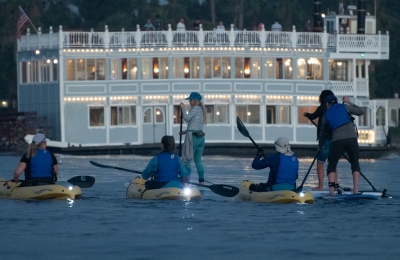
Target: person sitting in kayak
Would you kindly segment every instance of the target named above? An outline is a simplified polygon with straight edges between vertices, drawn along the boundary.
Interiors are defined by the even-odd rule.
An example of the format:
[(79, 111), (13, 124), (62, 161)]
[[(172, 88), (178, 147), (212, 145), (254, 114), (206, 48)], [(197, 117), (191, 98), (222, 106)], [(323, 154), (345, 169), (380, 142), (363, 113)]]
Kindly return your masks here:
[(275, 149), (279, 152), (265, 157), (264, 152), (262, 148), (258, 146), (258, 151), (252, 163), (252, 168), (258, 170), (270, 167), (269, 177), (267, 183), (259, 183), (258, 185), (254, 184), (250, 185), (249, 190), (256, 191), (267, 191), (290, 190), (294, 190), (296, 187), (296, 181), (298, 177), (299, 162), (297, 158), (291, 150), (288, 139), (284, 137), (279, 137), (275, 142)]
[(173, 136), (166, 136), (168, 135), (162, 137), (161, 142), (161, 153), (153, 157), (148, 164), (146, 168), (142, 173), (142, 178), (146, 180), (152, 177), (152, 180), (146, 182), (146, 188), (149, 189), (173, 187), (179, 188), (183, 188), (183, 184), (180, 180), (185, 180), (189, 175), (180, 157), (175, 154), (175, 141)]
[(14, 172), (14, 175), (12, 181), (15, 182), (19, 182), (19, 178), (21, 174), (25, 171), (25, 181), (19, 186), (33, 186), (47, 184), (53, 184), (57, 181), (58, 169), (58, 163), (56, 158), (54, 154), (46, 149), (48, 139), (45, 138), (45, 135), (38, 133), (33, 137), (32, 142), (28, 147), (26, 152), (22, 157), (17, 167)]

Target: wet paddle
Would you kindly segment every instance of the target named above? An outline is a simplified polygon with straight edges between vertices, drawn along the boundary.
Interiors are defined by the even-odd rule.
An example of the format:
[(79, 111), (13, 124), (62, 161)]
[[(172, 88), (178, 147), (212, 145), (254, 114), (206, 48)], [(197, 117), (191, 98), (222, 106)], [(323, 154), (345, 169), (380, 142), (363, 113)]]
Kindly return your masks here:
[(304, 184), (307, 178), (309, 173), (310, 173), (310, 171), (318, 156), (319, 152), (318, 150), (317, 153), (315, 157), (312, 162), (312, 163), (309, 168), (307, 173), (304, 178), (300, 186), (294, 190), (297, 193), (302, 191), (303, 187)]
[[(186, 182), (188, 183), (197, 186), (206, 187), (208, 188), (215, 193), (222, 196), (228, 197), (232, 197), (236, 196), (239, 192), (239, 188), (233, 186), (222, 184), (204, 185), (190, 182)], [(114, 166), (105, 165), (92, 161), (90, 161), (91, 164), (98, 167), (105, 168), (115, 169), (123, 171), (140, 174), (143, 172), (123, 168)]]
[(237, 127), (239, 131), (243, 136), (248, 137), (257, 148), (258, 148), (258, 146), (251, 137), (248, 131), (244, 125), (243, 123), (237, 115)]
[(93, 186), (95, 182), (95, 178), (91, 176), (76, 176), (66, 181), (69, 183), (73, 185), (77, 186), (81, 188), (89, 188)]

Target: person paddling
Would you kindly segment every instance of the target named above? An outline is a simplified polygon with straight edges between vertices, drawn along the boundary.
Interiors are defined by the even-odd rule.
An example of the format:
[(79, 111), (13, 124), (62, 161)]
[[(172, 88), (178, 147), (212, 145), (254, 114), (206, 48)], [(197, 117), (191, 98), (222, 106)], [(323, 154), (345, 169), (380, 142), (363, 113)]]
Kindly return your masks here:
[(275, 147), (278, 152), (268, 156), (265, 158), (263, 150), (259, 145), (257, 153), (252, 163), (252, 168), (258, 170), (266, 168), (270, 168), (270, 170), (267, 183), (251, 184), (249, 189), (253, 191), (267, 191), (290, 190), (294, 190), (296, 187), (296, 181), (298, 177), (299, 162), (297, 158), (291, 150), (288, 139), (284, 137), (279, 137), (275, 142)]
[(45, 135), (38, 133), (33, 138), (31, 144), (28, 145), (27, 151), (22, 157), (16, 169), (15, 169), (12, 181), (15, 182), (19, 182), (19, 178), (21, 174), (25, 171), (25, 181), (19, 186), (33, 186), (47, 184), (53, 184), (56, 182), (58, 173), (58, 163), (56, 158), (54, 154), (46, 149), (48, 139), (45, 138)]
[(184, 163), (190, 176), (191, 170), (191, 161), (194, 160), (196, 167), (198, 175), (198, 180), (200, 184), (204, 184), (204, 170), (202, 162), (202, 156), (205, 144), (205, 139), (203, 130), (203, 126), (206, 120), (206, 114), (204, 104), (201, 102), (202, 98), (200, 94), (196, 92), (192, 92), (188, 98), (185, 99), (189, 101), (191, 108), (188, 114), (186, 110), (184, 103), (179, 103), (182, 110), (183, 119), (187, 122), (187, 130), (179, 133), (181, 135), (186, 134), (182, 154), (182, 159)]
[(321, 123), (321, 130), (319, 138), (319, 148), (321, 151), (328, 132), (332, 131), (331, 147), (328, 157), (328, 165), (327, 169), (328, 179), (328, 185), (330, 190), (329, 195), (334, 196), (334, 189), (338, 187), (336, 170), (338, 161), (344, 152), (347, 152), (353, 176), (353, 193), (358, 195), (358, 187), (360, 176), (359, 153), (359, 148), (357, 139), (358, 135), (354, 126), (351, 115), (355, 115), (360, 116), (364, 114), (363, 109), (352, 103), (348, 97), (343, 97), (344, 104), (338, 104), (336, 96), (332, 95), (325, 98), (325, 102), (327, 109)]
[(180, 157), (175, 154), (175, 140), (173, 136), (166, 136), (168, 135), (162, 137), (161, 142), (161, 152), (157, 155), (152, 158), (148, 164), (145, 170), (141, 173), (142, 178), (146, 180), (152, 177), (152, 181), (146, 182), (146, 188), (150, 189), (161, 188), (161, 187), (165, 188), (170, 187), (183, 188), (183, 185), (181, 181), (186, 181), (185, 179), (189, 175)]
[[(311, 190), (323, 190), (324, 182), (324, 164), (328, 157), (329, 152), (331, 143), (331, 132), (329, 132), (323, 144), (322, 150), (319, 150), (317, 158), (317, 166), (318, 186)], [(322, 119), (325, 114), (326, 109), (325, 99), (326, 97), (335, 94), (330, 90), (323, 90), (319, 97), (320, 106), (313, 112), (315, 113), (310, 113), (304, 112), (303, 116), (307, 117), (311, 121), (318, 118), (317, 133), (317, 142), (319, 139)], [(338, 183), (337, 178), (334, 183)]]

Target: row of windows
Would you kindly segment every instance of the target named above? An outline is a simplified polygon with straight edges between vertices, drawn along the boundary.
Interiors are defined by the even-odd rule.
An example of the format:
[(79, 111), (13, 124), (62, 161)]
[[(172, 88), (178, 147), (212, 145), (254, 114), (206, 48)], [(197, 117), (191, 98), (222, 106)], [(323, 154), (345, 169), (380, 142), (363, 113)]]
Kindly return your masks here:
[(47, 59), (47, 60), (24, 61), (20, 63), (20, 82), (23, 83), (51, 82), (54, 82), (58, 80), (58, 60), (54, 59), (54, 60)]
[[(148, 79), (165, 79), (172, 78), (176, 79), (187, 78), (246, 78), (259, 79), (263, 78), (270, 79), (296, 79), (323, 80), (323, 60), (314, 58), (301, 58), (294, 60), (290, 58), (269, 58), (264, 61), (259, 57), (236, 57), (231, 59), (230, 57), (172, 57), (170, 63), (169, 58), (164, 57), (160, 58), (132, 58), (110, 59), (110, 64), (108, 69), (106, 65), (106, 59), (68, 59), (66, 62), (66, 80), (70, 81), (83, 80), (125, 80)], [(333, 80), (348, 81), (348, 70), (347, 61), (329, 61), (329, 80)], [(293, 66), (297, 67), (297, 76), (293, 72)], [(169, 63), (172, 66), (172, 70), (169, 74)]]
[[(291, 105), (265, 105), (265, 121), (267, 125), (292, 125)], [(137, 125), (136, 112), (136, 106), (127, 105), (123, 106), (110, 106), (110, 126), (116, 126)], [(206, 120), (207, 124), (230, 124), (229, 105), (219, 104), (217, 105), (205, 105), (206, 111)], [(235, 105), (236, 115), (246, 124), (261, 124), (261, 105), (252, 105)], [(149, 108), (143, 112), (143, 124), (165, 123), (165, 113), (160, 109), (156, 107), (155, 109)], [(89, 106), (90, 121), (89, 126), (105, 126), (104, 113), (106, 108), (103, 106)], [(297, 106), (297, 124), (302, 125), (308, 125), (313, 124), (307, 118), (302, 115), (306, 112), (311, 113), (316, 110), (317, 106)], [(368, 126), (368, 111), (366, 107), (362, 107), (365, 115), (358, 117), (358, 126)], [(177, 104), (174, 108), (174, 124), (180, 124), (180, 116), (181, 108)], [(318, 124), (318, 118), (313, 123)], [(189, 111), (189, 106), (186, 111)]]
[[(110, 126), (125, 125), (137, 125), (136, 114), (136, 106), (110, 106)], [(284, 124), (289, 125), (292, 123), (291, 114), (291, 105), (266, 105), (266, 124)], [(217, 105), (205, 105), (206, 111), (206, 118), (207, 124), (230, 124), (229, 105), (219, 104)], [(236, 105), (235, 107), (237, 116), (241, 118), (243, 122), (250, 124), (260, 124), (260, 105)], [(104, 126), (104, 113), (106, 108), (102, 106), (89, 106), (90, 122), (90, 126)], [(143, 112), (143, 123), (165, 123), (165, 116), (163, 111), (159, 108), (155, 108), (153, 117), (151, 109), (148, 109)], [(314, 106), (298, 106), (298, 124), (311, 124), (303, 115), (304, 112), (313, 112), (317, 108)], [(174, 124), (180, 124), (180, 106), (176, 105), (174, 108)]]

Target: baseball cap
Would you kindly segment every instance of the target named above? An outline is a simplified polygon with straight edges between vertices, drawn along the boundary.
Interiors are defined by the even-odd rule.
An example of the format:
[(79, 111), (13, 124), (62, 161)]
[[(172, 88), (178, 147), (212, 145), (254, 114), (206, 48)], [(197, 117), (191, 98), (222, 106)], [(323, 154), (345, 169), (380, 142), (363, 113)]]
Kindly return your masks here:
[(196, 92), (192, 92), (189, 97), (184, 100), (196, 100), (201, 101), (202, 98), (200, 94)]

